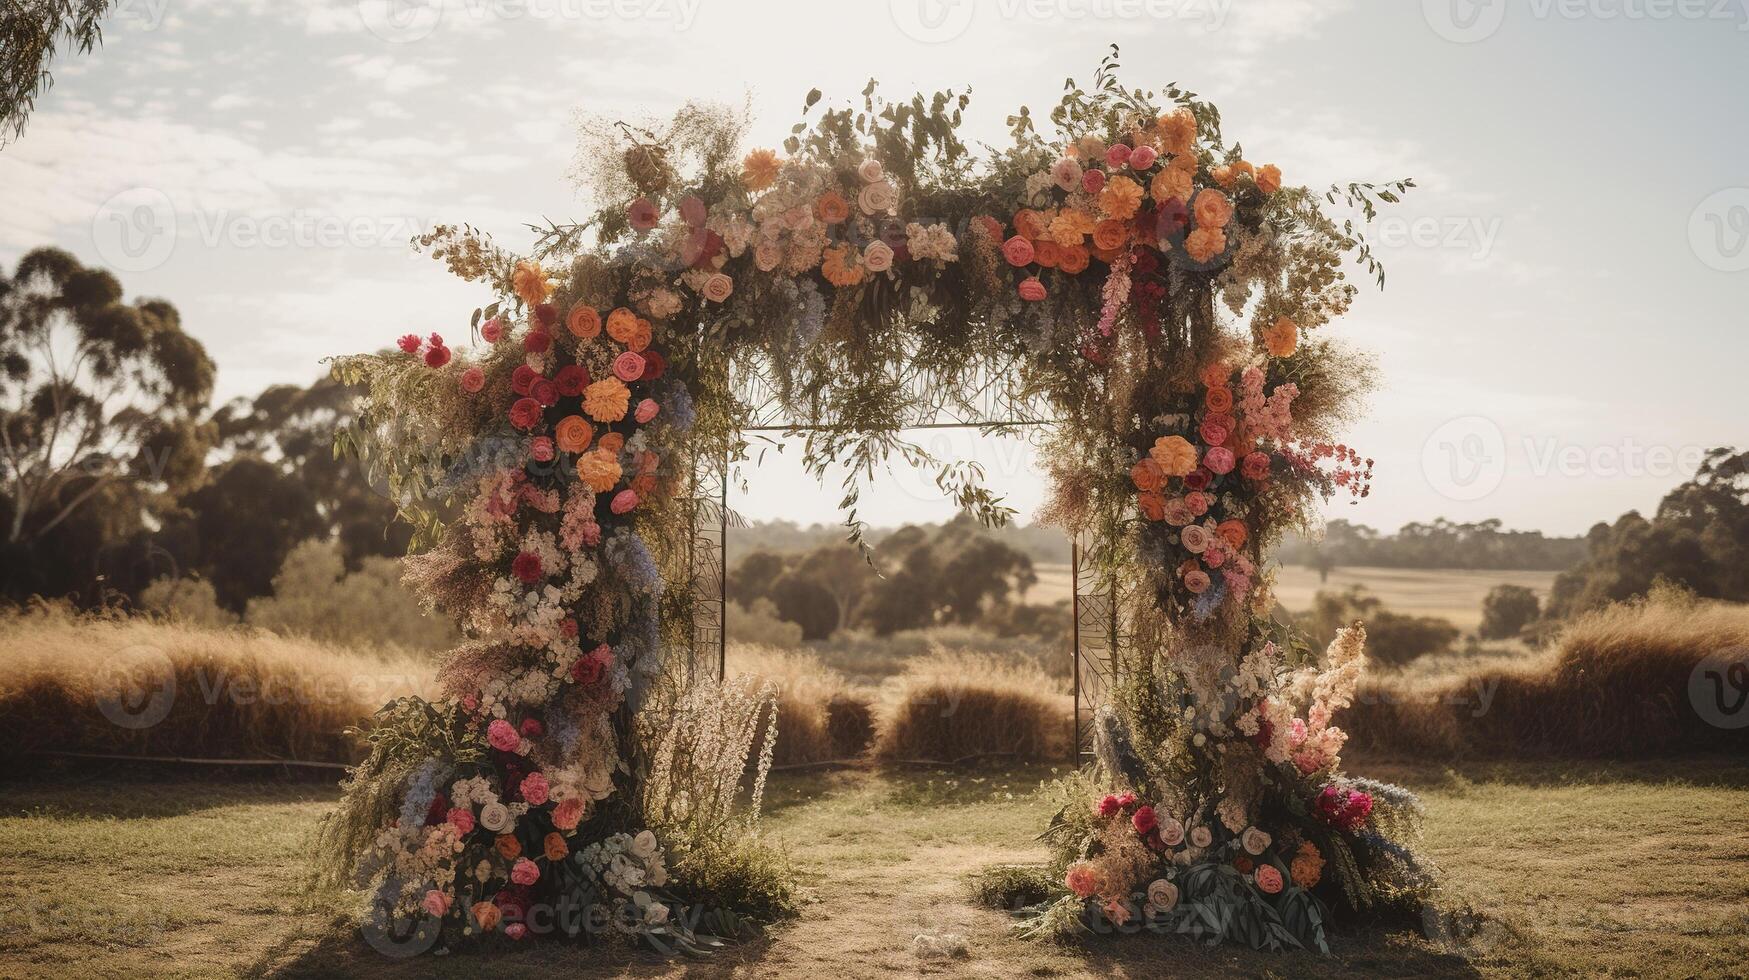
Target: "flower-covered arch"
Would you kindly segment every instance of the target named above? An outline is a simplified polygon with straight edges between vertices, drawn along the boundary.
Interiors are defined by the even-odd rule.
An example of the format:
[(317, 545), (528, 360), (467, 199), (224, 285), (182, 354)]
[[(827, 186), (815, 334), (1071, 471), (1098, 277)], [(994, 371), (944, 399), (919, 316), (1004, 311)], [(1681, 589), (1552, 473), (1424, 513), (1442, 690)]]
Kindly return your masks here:
[[(329, 863), (356, 874), (393, 914), (423, 918), (451, 942), (526, 937), (537, 905), (605, 910), (651, 940), (693, 946), (734, 930), (748, 898), (695, 880), (734, 846), (728, 809), (761, 709), (749, 691), (715, 691), (682, 668), (692, 614), (684, 560), (697, 461), (743, 458), (762, 401), (805, 426), (804, 460), (820, 474), (845, 463), (851, 528), (860, 483), (893, 455), (940, 467), (942, 484), (989, 522), (1008, 514), (971, 469), (930, 459), (900, 435), (922, 400), (975, 413), (975, 392), (1049, 409), (1047, 520), (1100, 545), (1090, 557), (1119, 593), (1126, 647), (1113, 702), (1098, 717), (1099, 763), (1067, 785), (1074, 795), (1054, 825), (1060, 897), (1033, 910), (1039, 930), (1135, 922), (1271, 946), (1322, 946), (1325, 910), (1412, 898), (1428, 883), (1413, 855), (1414, 798), (1342, 775), (1334, 714), (1347, 704), (1362, 665), (1362, 633), (1345, 631), (1321, 662), (1270, 615), (1269, 544), (1286, 528), (1311, 524), (1319, 499), (1368, 493), (1371, 463), (1337, 440), (1369, 378), (1369, 361), (1321, 334), (1353, 299), (1352, 261), (1381, 276), (1358, 232), (1321, 209), (1336, 202), (1366, 214), (1411, 186), (1355, 184), (1314, 195), (1225, 142), (1216, 108), (1175, 87), (1149, 93), (1119, 83), (1114, 50), (1086, 88), (1071, 85), (1043, 131), (1025, 108), (1010, 118), (1011, 144), (976, 159), (957, 134), (968, 97), (952, 91), (887, 102), (871, 83), (859, 103), (810, 114), (780, 149), (742, 149), (736, 112), (689, 105), (664, 127), (605, 126), (586, 133), (579, 171), (603, 206), (586, 223), (542, 226), (532, 255), (512, 255), (469, 226), (440, 227), (419, 242), (459, 276), (495, 294), (472, 318), (479, 344), (457, 356), (440, 335), (402, 337), (399, 351), (338, 359), (335, 374), (368, 390), (359, 424), (342, 441), (380, 466), (418, 532), (408, 578), (470, 638), (441, 668), (441, 699), (390, 705), (325, 834)], [(713, 753), (717, 763), (678, 777), (677, 760)]]

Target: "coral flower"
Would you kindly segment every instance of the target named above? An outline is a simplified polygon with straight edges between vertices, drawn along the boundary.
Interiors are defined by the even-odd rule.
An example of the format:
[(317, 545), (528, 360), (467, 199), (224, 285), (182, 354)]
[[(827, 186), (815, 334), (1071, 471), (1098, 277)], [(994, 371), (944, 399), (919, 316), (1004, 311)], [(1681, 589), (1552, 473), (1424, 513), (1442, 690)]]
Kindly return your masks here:
[(833, 190), (825, 193), (816, 201), (815, 212), (821, 221), (829, 225), (833, 225), (841, 223), (849, 217), (850, 211), (848, 201), (837, 191)]
[(1151, 197), (1158, 203), (1176, 199), (1181, 202), (1188, 202), (1193, 194), (1193, 175), (1178, 168), (1167, 168), (1162, 170), (1151, 179), (1149, 189)]
[[(1216, 413), (1224, 413), (1230, 411), (1233, 406), (1234, 400), (1231, 389), (1224, 385), (1210, 386), (1205, 393), (1205, 404), (1210, 411)], [(1225, 441), (1223, 440), (1210, 440), (1214, 441)]]
[(1183, 437), (1175, 435), (1158, 438), (1149, 454), (1151, 458), (1166, 476), (1179, 477), (1185, 476), (1194, 470), (1197, 464), (1197, 455), (1195, 447)]
[(531, 397), (525, 397), (516, 401), (511, 407), (509, 415), (511, 423), (517, 428), (525, 431), (533, 428), (539, 423), (542, 413), (542, 408), (539, 402)]
[(639, 496), (634, 490), (626, 489), (615, 495), (610, 504), (610, 508), (614, 514), (622, 515), (636, 508), (639, 502)]
[(742, 162), (741, 183), (746, 190), (752, 192), (761, 191), (771, 186), (777, 178), (781, 165), (775, 150), (762, 148), (754, 150), (746, 156)]
[(1090, 253), (1084, 246), (1075, 245), (1061, 249), (1061, 253), (1058, 263), (1058, 268), (1065, 273), (1073, 275), (1085, 271), (1088, 267), (1090, 259)]
[(1223, 192), (1212, 188), (1207, 188), (1196, 194), (1192, 208), (1198, 227), (1223, 228), (1231, 221), (1233, 210), (1231, 202)]
[(1153, 521), (1163, 521), (1166, 516), (1166, 502), (1162, 494), (1157, 491), (1144, 491), (1137, 494), (1138, 507), (1146, 520)]
[(1281, 873), (1272, 865), (1265, 864), (1258, 867), (1254, 874), (1254, 879), (1259, 890), (1266, 894), (1272, 895), (1277, 894), (1282, 890), (1284, 883)]
[(555, 434), (558, 448), (565, 453), (580, 453), (587, 449), (593, 439), (593, 428), (579, 415), (570, 415), (561, 420), (555, 428)]
[(1150, 457), (1145, 457), (1133, 465), (1131, 472), (1132, 481), (1139, 491), (1157, 491), (1162, 488), (1164, 481), (1164, 473), (1156, 462)]
[(1266, 349), (1272, 357), (1281, 358), (1292, 357), (1297, 350), (1298, 336), (1298, 326), (1289, 318), (1284, 316), (1278, 318), (1273, 325), (1263, 331), (1262, 338)]
[(1018, 287), (1019, 294), (1022, 299), (1031, 302), (1043, 301), (1047, 295), (1047, 290), (1037, 276), (1031, 276), (1023, 280)]
[(639, 402), (634, 411), (634, 419), (640, 424), (646, 424), (656, 418), (660, 410), (659, 404), (652, 399), (646, 398)]
[(1128, 241), (1128, 229), (1123, 222), (1113, 219), (1106, 219), (1097, 223), (1093, 232), (1093, 239), (1096, 246), (1103, 249), (1117, 249)]
[(519, 786), (519, 791), (523, 799), (531, 805), (542, 805), (547, 801), (550, 789), (548, 781), (542, 773), (537, 771), (526, 775), (522, 780)]
[(1015, 235), (1004, 242), (1002, 250), (1005, 259), (1012, 266), (1019, 267), (1027, 265), (1033, 262), (1035, 257), (1035, 250), (1031, 242), (1020, 235)]
[(1237, 463), (1231, 450), (1220, 446), (1210, 448), (1205, 454), (1203, 463), (1208, 469), (1218, 475), (1223, 475), (1230, 472)]
[(1243, 548), (1248, 538), (1248, 531), (1243, 522), (1235, 518), (1230, 518), (1219, 523), (1216, 529), (1217, 533), (1231, 550), (1236, 551)]
[(602, 326), (600, 314), (592, 307), (579, 303), (571, 309), (567, 317), (567, 327), (574, 336), (585, 340), (595, 338), (601, 331)]
[(1078, 862), (1069, 867), (1065, 876), (1065, 885), (1076, 897), (1084, 900), (1091, 897), (1099, 891), (1101, 884), (1099, 875), (1091, 866), (1084, 862)]
[(514, 884), (526, 886), (532, 885), (539, 880), (540, 874), (539, 867), (532, 861), (526, 858), (519, 858), (512, 867), (510, 878)]
[(598, 449), (583, 454), (577, 459), (576, 467), (579, 478), (596, 493), (604, 493), (612, 489), (622, 477), (622, 469), (612, 453)]
[(610, 338), (623, 345), (636, 333), (638, 317), (633, 311), (624, 307), (619, 307), (610, 312), (607, 318), (605, 328)]
[(1255, 481), (1263, 479), (1268, 475), (1270, 464), (1270, 457), (1262, 451), (1253, 451), (1246, 455), (1241, 464), (1241, 473), (1244, 478)]
[[(1044, 236), (1046, 224), (1042, 216), (1036, 211), (1032, 209), (1021, 209), (1015, 213), (1013, 221), (1017, 234), (1028, 240), (1035, 240)], [(998, 228), (997, 236), (1001, 235)]]
[(523, 260), (516, 263), (513, 271), (512, 282), (514, 291), (528, 306), (532, 307), (546, 300), (553, 287), (547, 275), (538, 262), (531, 260)]
[(555, 827), (565, 831), (574, 831), (580, 821), (585, 809), (584, 803), (581, 799), (573, 797), (559, 802), (555, 807), (551, 815)]
[(630, 393), (625, 384), (616, 377), (609, 377), (593, 383), (584, 390), (584, 410), (588, 416), (598, 422), (610, 423), (622, 420), (627, 415)]
[(613, 371), (616, 377), (625, 382), (632, 382), (637, 380), (641, 377), (645, 367), (644, 359), (636, 353), (627, 351), (620, 354), (613, 363)]

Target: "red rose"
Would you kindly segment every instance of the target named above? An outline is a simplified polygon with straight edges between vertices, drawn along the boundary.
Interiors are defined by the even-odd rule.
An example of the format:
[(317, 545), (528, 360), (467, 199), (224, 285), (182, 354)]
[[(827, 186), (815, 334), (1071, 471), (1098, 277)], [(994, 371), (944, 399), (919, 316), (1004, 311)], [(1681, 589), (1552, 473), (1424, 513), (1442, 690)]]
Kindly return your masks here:
[(513, 561), (512, 566), (512, 573), (525, 584), (534, 584), (543, 578), (543, 570), (539, 556), (531, 552), (524, 551), (519, 553)]
[(516, 367), (513, 371), (511, 378), (511, 387), (516, 394), (524, 396), (529, 394), (533, 384), (542, 377), (535, 370), (524, 363)]
[(570, 672), (572, 678), (577, 684), (588, 685), (596, 683), (600, 678), (603, 668), (603, 664), (593, 656), (587, 655), (578, 659), (573, 665)]
[(525, 351), (532, 353), (543, 353), (551, 347), (551, 335), (543, 330), (536, 330), (529, 333), (525, 336), (523, 344)]
[(1121, 810), (1121, 806), (1118, 801), (1118, 798), (1114, 795), (1107, 795), (1096, 805), (1096, 810), (1100, 816), (1105, 817), (1113, 816)]
[(434, 369), (442, 367), (448, 363), (451, 357), (451, 352), (447, 347), (441, 346), (427, 348), (424, 358), (424, 362), (427, 366)]
[(558, 321), (558, 315), (556, 307), (550, 301), (537, 304), (534, 311), (536, 320), (542, 327), (550, 327)]
[(398, 339), (397, 343), (400, 349), (404, 352), (410, 354), (416, 353), (422, 345), (423, 341), (417, 335), (407, 334)]
[(1214, 416), (1205, 417), (1199, 428), (1199, 434), (1204, 443), (1210, 446), (1217, 446), (1226, 443), (1231, 435), (1230, 428), (1224, 425), (1219, 417)]
[(667, 371), (668, 363), (662, 355), (653, 350), (648, 350), (642, 353), (646, 365), (640, 380), (651, 381), (658, 379)]
[(1154, 809), (1150, 806), (1144, 805), (1136, 811), (1131, 820), (1134, 830), (1139, 834), (1147, 834), (1157, 828), (1159, 823)]
[(1211, 483), (1213, 474), (1205, 468), (1199, 467), (1184, 477), (1186, 485), (1192, 490), (1197, 491), (1205, 490)]
[(519, 729), (522, 736), (532, 739), (541, 737), (544, 733), (544, 727), (538, 719), (533, 717), (528, 717), (522, 721)]
[(550, 407), (558, 403), (560, 395), (557, 386), (551, 381), (543, 379), (536, 382), (532, 387), (529, 395), (543, 407)]
[(579, 365), (573, 364), (561, 368), (555, 375), (553, 381), (560, 395), (566, 397), (576, 397), (590, 382), (590, 377), (586, 369)]
[(509, 415), (511, 423), (517, 428), (525, 431), (534, 428), (542, 418), (542, 407), (534, 398), (524, 397), (515, 402), (511, 408)]

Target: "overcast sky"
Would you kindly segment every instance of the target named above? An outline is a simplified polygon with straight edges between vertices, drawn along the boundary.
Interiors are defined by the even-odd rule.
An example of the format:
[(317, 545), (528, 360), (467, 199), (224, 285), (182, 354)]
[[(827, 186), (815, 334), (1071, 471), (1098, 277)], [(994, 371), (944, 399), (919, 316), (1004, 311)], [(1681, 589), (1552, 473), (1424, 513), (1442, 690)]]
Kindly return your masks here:
[[(1390, 277), (1333, 330), (1379, 353), (1387, 384), (1351, 441), (1379, 461), (1374, 499), (1330, 513), (1391, 530), (1408, 520), (1502, 518), (1511, 526), (1573, 534), (1631, 508), (1647, 509), (1692, 471), (1702, 446), (1749, 443), (1742, 377), (1749, 357), (1749, 112), (1749, 18), (1742, 0), (1404, 0), (792, 0), (123, 0), (95, 54), (61, 61), (24, 137), (0, 150), (0, 262), (47, 242), (116, 269), (129, 293), (168, 297), (218, 361), (221, 399), (316, 377), (323, 355), (374, 348), (409, 330), (462, 338), (480, 293), (404, 247), (410, 235), (431, 223), (470, 221), (517, 248), (530, 241), (520, 222), (583, 212), (571, 181), (575, 112), (660, 116), (691, 98), (752, 99), (756, 145), (778, 144), (811, 87), (847, 100), (875, 75), (891, 94), (971, 85), (970, 136), (997, 141), (1014, 107), (1053, 105), (1065, 76), (1087, 77), (1110, 40), (1123, 44), (1127, 80), (1151, 86), (1176, 81), (1215, 101), (1252, 161), (1279, 163), (1290, 183), (1416, 178), (1422, 188), (1373, 231)], [(768, 460), (733, 504), (748, 517), (833, 521), (836, 490), (811, 487), (793, 464)], [(1025, 518), (1040, 501), (1040, 480), (1024, 444), (929, 432), (925, 441), (939, 452), (980, 459)], [(875, 524), (943, 517), (950, 509), (916, 474), (898, 473), (863, 509)]]

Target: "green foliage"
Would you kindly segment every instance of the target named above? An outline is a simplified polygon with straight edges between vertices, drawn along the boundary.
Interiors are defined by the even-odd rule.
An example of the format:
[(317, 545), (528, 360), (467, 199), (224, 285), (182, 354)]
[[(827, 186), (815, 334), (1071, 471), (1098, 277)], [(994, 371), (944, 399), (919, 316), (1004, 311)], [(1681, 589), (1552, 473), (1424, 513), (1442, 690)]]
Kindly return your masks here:
[(338, 543), (309, 539), (289, 553), (273, 581), (272, 594), (249, 600), (246, 617), (249, 624), (282, 633), (304, 635), (337, 643), (374, 647), (398, 646), (411, 650), (434, 652), (450, 648), (460, 639), (450, 622), (425, 614), (418, 600), (400, 583), (401, 569), (398, 561), (380, 557), (365, 558), (357, 571), (346, 572)]
[[(676, 883), (672, 890), (688, 904), (726, 911), (766, 925), (796, 915), (797, 903), (792, 884), (796, 873), (784, 853), (758, 837), (727, 837), (699, 842), (674, 850), (671, 869)], [(716, 934), (735, 936), (738, 932)]]
[(1516, 636), (1539, 616), (1540, 608), (1536, 594), (1529, 588), (1503, 583), (1491, 589), (1483, 601), (1481, 622), (1477, 631), (1481, 639), (1506, 639)]
[(34, 0), (8, 3), (0, 14), (0, 146), (4, 146), (6, 136), (21, 137), (37, 98), (53, 85), (49, 66), (64, 43), (85, 54), (101, 41), (101, 19), (111, 6), (111, 0)]
[(1012, 911), (1039, 905), (1052, 899), (1061, 889), (1060, 880), (1044, 868), (1016, 866), (998, 866), (981, 870), (973, 875), (968, 883), (971, 900), (982, 907)]
[(1417, 616), (1394, 613), (1384, 608), (1382, 601), (1357, 585), (1343, 592), (1318, 592), (1314, 598), (1312, 610), (1298, 617), (1299, 624), (1318, 647), (1328, 644), (1338, 629), (1359, 620), (1364, 622), (1367, 630), (1367, 653), (1370, 658), (1384, 664), (1402, 665), (1422, 656), (1447, 650), (1459, 635), (1459, 630), (1447, 620), (1437, 617)]

